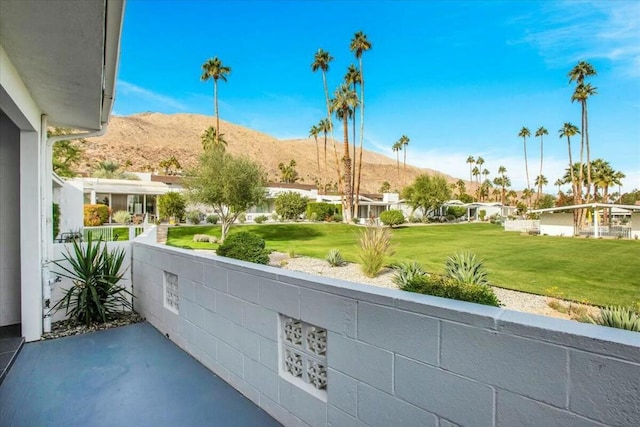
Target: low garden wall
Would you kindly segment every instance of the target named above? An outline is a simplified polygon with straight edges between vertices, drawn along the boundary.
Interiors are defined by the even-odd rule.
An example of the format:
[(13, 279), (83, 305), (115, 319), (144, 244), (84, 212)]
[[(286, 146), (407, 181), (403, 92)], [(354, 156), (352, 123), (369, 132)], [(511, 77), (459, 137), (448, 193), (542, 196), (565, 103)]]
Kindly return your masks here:
[(540, 220), (506, 220), (504, 223), (504, 230), (507, 231), (525, 232), (536, 231), (540, 230)]
[(349, 283), (158, 245), (143, 237), (132, 242), (132, 269), (136, 310), (166, 336), (286, 426), (311, 425), (445, 426), (640, 425), (640, 334), (636, 333), (376, 287)]

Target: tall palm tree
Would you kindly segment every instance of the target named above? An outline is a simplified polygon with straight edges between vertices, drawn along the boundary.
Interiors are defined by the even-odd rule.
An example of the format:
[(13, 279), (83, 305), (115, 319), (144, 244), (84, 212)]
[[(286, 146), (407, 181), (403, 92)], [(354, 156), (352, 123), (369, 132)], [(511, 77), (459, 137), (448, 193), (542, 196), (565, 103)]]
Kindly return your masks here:
[(350, 222), (353, 207), (351, 193), (351, 162), (349, 150), (348, 121), (359, 102), (356, 92), (351, 89), (347, 84), (342, 84), (334, 93), (334, 97), (331, 101), (331, 110), (335, 112), (338, 119), (343, 122), (343, 160), (344, 180), (345, 186), (343, 194), (345, 195), (345, 203), (343, 211), (346, 222)]
[(477, 186), (476, 193), (476, 198), (479, 202), (480, 200), (480, 196), (479, 198), (480, 192), (480, 187), (479, 182), (480, 170), (478, 166), (474, 166), (472, 171), (472, 175), (477, 178), (476, 179)]
[(565, 182), (561, 179), (557, 179), (554, 185), (558, 187), (558, 194), (560, 194), (561, 190), (561, 188), (560, 188), (564, 183)]
[(406, 158), (407, 148), (409, 144), (410, 140), (406, 135), (402, 135), (402, 136), (400, 139), (401, 142), (403, 146), (404, 156), (404, 164), (403, 168), (406, 172)]
[(580, 134), (580, 132), (576, 126), (569, 122), (565, 122), (562, 128), (558, 132), (560, 138), (567, 137), (568, 149), (569, 160), (570, 180), (571, 186), (574, 196), (574, 204), (579, 204), (582, 202), (577, 198), (579, 197), (576, 179), (574, 175), (571, 145), (570, 137)]
[[(368, 39), (366, 34), (360, 31), (355, 33), (350, 44), (350, 49), (354, 54), (359, 63), (360, 83), (360, 94), (359, 98), (360, 104), (360, 148), (358, 164), (358, 176), (356, 186), (356, 209), (357, 211), (360, 191), (360, 187), (362, 167), (363, 146), (364, 134), (364, 120), (365, 100), (363, 64), (362, 57), (363, 53), (371, 49), (373, 44)], [(355, 146), (355, 137), (353, 142)]]
[(227, 141), (223, 138), (224, 134), (218, 134), (214, 126), (209, 126), (201, 135), (201, 142), (204, 150), (206, 151), (212, 149), (220, 149), (224, 151), (227, 145)]
[(528, 169), (528, 164), (526, 146), (526, 138), (531, 136), (530, 130), (528, 128), (524, 127), (520, 130), (518, 136), (523, 138), (524, 149), (525, 167), (526, 172), (527, 188), (528, 190), (530, 187), (530, 185)]
[[(227, 77), (231, 72), (231, 68), (223, 64), (217, 56), (209, 59), (202, 65), (203, 74), (201, 75), (201, 79), (204, 83), (212, 78), (214, 85), (214, 110), (216, 118), (216, 123), (217, 137), (219, 140), (220, 134), (218, 102), (217, 89), (217, 84), (218, 80), (227, 81)], [(219, 141), (215, 144), (219, 146)]]
[(543, 186), (548, 184), (548, 179), (543, 175), (538, 175), (535, 180), (535, 184), (537, 187), (537, 194), (536, 205), (539, 204), (540, 198), (541, 198), (542, 188)]
[(466, 191), (466, 186), (465, 182), (461, 179), (458, 179), (455, 184), (458, 190), (458, 196), (461, 197)]
[(500, 165), (498, 169), (498, 173), (500, 174), (499, 184), (501, 187), (501, 202), (504, 206), (505, 202), (505, 192), (507, 185), (507, 179), (506, 174), (507, 170), (505, 166)]
[(547, 129), (542, 126), (537, 129), (537, 130), (535, 134), (536, 137), (540, 137), (540, 166), (539, 175), (542, 175), (543, 165), (543, 137), (544, 135), (548, 135), (548, 133)]
[[(478, 166), (479, 170), (480, 173), (482, 172), (482, 167), (485, 162), (485, 160), (480, 156), (479, 155), (476, 161), (476, 165)], [(480, 174), (478, 174), (477, 176), (477, 180), (479, 186), (481, 182), (480, 175)]]
[(321, 130), (320, 129), (317, 125), (313, 125), (310, 129), (309, 133), (309, 137), (310, 137), (314, 138), (316, 146), (317, 164), (318, 173), (320, 173), (320, 158), (319, 153), (318, 136)]
[[(352, 134), (353, 154), (353, 158), (352, 160), (353, 164), (351, 180), (351, 187), (352, 193), (355, 191), (356, 183), (356, 168), (357, 158), (356, 147), (357, 147), (355, 142), (356, 138), (356, 116), (354, 113), (352, 116)], [(345, 75), (344, 79), (346, 84), (353, 87), (353, 91), (357, 93), (357, 85), (361, 83), (362, 79), (359, 71), (354, 64), (350, 64)], [(353, 193), (349, 196), (353, 198)]]
[(475, 164), (475, 158), (472, 156), (468, 156), (468, 157), (466, 161), (469, 165), (470, 178), (469, 181), (472, 182), (473, 182), (472, 177), (472, 165)]
[(327, 136), (332, 130), (332, 122), (326, 118), (321, 120), (320, 121), (317, 126), (324, 136), (324, 164), (325, 174), (327, 171)]
[(403, 146), (403, 145), (399, 140), (392, 145), (392, 151), (396, 152), (397, 158), (397, 171), (399, 177), (399, 151), (401, 151)]
[(581, 153), (580, 160), (582, 164), (583, 154), (583, 148), (586, 147), (586, 152), (587, 156), (586, 160), (587, 170), (587, 177), (588, 187), (586, 197), (586, 201), (589, 202), (590, 198), (590, 190), (592, 181), (591, 176), (590, 148), (588, 132), (588, 121), (587, 100), (589, 97), (597, 94), (596, 88), (589, 83), (578, 84), (572, 97), (572, 102), (579, 101), (582, 107), (582, 137), (584, 142), (581, 146)]

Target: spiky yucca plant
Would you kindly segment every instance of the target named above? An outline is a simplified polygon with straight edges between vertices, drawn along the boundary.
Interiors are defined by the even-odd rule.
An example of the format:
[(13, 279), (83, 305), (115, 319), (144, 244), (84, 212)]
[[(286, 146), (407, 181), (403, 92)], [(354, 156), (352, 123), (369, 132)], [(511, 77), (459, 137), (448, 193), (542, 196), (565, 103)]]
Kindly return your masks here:
[(476, 255), (470, 252), (459, 252), (448, 258), (447, 259), (445, 267), (447, 275), (448, 276), (464, 284), (475, 285), (488, 285), (487, 272), (482, 261), (477, 258)]
[(393, 283), (399, 287), (397, 288), (403, 289), (408, 283), (412, 282), (415, 278), (420, 276), (424, 276), (426, 273), (421, 264), (415, 261), (411, 261), (409, 262), (403, 262), (396, 266), (396, 272), (392, 279)]
[(616, 306), (610, 306), (600, 309), (600, 317), (593, 322), (605, 326), (628, 330), (638, 332), (640, 332), (640, 314), (630, 307)]
[(365, 227), (360, 234), (359, 245), (360, 251), (359, 258), (361, 262), (361, 266), (362, 270), (367, 277), (375, 277), (383, 267), (385, 262), (386, 257), (392, 255), (391, 244), (391, 234), (389, 229), (381, 227)]
[(330, 249), (325, 259), (332, 267), (339, 267), (345, 264), (345, 261), (339, 249), (333, 248), (334, 249)]

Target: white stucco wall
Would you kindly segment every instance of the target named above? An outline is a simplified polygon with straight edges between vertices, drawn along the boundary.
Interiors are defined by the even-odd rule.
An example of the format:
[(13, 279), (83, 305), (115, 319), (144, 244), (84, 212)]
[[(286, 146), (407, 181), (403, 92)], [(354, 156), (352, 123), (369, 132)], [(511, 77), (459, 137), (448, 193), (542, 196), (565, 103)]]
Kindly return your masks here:
[(84, 220), (83, 215), (84, 196), (83, 191), (82, 184), (74, 181), (65, 181), (63, 186), (54, 192), (54, 202), (59, 203), (61, 212), (60, 225), (60, 232), (76, 231), (82, 229)]
[(540, 234), (544, 235), (573, 237), (574, 234), (573, 213), (562, 213), (558, 212), (550, 213), (546, 212), (541, 214), (540, 223)]

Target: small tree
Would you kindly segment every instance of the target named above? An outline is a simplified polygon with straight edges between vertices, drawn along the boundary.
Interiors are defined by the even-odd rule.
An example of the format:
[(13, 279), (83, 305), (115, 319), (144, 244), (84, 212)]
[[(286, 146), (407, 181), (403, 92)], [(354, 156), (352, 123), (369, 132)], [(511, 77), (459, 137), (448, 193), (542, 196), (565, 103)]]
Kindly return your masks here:
[(404, 216), (401, 210), (388, 210), (380, 213), (380, 221), (385, 225), (392, 227), (403, 224), (405, 220)]
[(389, 182), (388, 181), (384, 181), (379, 189), (379, 192), (382, 193), (386, 193), (390, 192), (391, 188), (391, 186)]
[(279, 163), (278, 167), (281, 172), (281, 176), (280, 178), (281, 182), (288, 183), (294, 183), (299, 180), (299, 175), (295, 168), (296, 164), (295, 160), (291, 160), (289, 164), (287, 165), (283, 163)]
[(251, 207), (261, 204), (265, 198), (264, 178), (265, 174), (260, 165), (244, 157), (235, 157), (219, 149), (211, 149), (201, 155), (198, 166), (190, 172), (184, 182), (191, 200), (211, 207), (219, 217), (222, 226), (221, 241), (224, 241), (230, 227), (242, 213)]
[(185, 214), (186, 201), (183, 195), (177, 192), (170, 192), (158, 197), (158, 205), (160, 216), (164, 218), (174, 218), (178, 221), (182, 220)]
[(307, 207), (308, 199), (295, 192), (286, 192), (278, 195), (275, 200), (275, 207), (276, 213), (284, 219), (296, 219), (306, 211)]
[(414, 211), (421, 208), (425, 217), (429, 211), (440, 207), (443, 203), (451, 198), (451, 190), (444, 177), (438, 175), (430, 176), (426, 174), (422, 174), (415, 179), (414, 183), (404, 189), (402, 195)]

